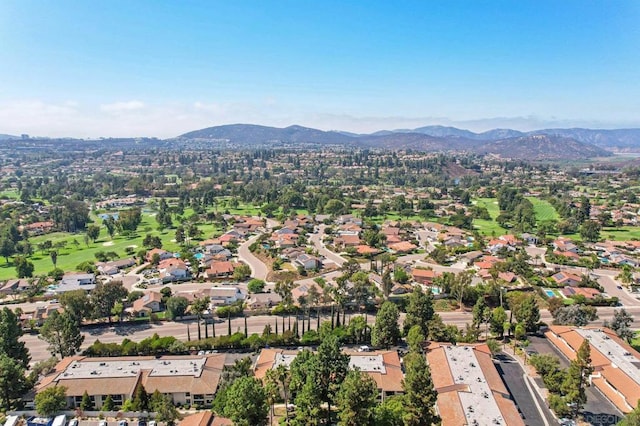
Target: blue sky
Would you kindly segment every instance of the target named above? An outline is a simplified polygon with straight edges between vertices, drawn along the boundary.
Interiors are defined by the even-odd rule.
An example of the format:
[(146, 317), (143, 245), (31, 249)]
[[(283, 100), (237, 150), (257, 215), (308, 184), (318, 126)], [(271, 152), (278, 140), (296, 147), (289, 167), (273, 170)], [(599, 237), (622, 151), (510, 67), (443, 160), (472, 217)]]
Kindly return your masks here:
[(523, 1), (300, 1), (194, 1), (69, 1), (3, 0), (0, 4), (0, 132), (58, 136), (173, 136), (199, 127), (240, 122), (282, 126), (293, 124), (361, 132), (439, 124), (482, 130), (497, 127), (511, 127), (526, 130), (550, 126), (640, 127), (640, 1), (627, 1)]

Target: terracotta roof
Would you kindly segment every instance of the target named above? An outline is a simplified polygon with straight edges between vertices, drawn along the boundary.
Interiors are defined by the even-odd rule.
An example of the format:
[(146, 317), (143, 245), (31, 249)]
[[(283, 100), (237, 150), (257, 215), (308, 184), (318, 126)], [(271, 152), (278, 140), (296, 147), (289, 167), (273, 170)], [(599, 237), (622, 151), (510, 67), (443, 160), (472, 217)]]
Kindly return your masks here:
[(398, 252), (406, 252), (411, 251), (417, 248), (417, 246), (409, 242), (404, 241), (394, 244), (390, 244), (389, 247), (391, 249)]
[(230, 419), (222, 417), (215, 417), (211, 426), (233, 426), (233, 421)]
[(213, 413), (210, 411), (201, 411), (196, 413), (195, 413), (185, 417), (179, 422), (179, 426), (210, 426), (213, 420)]
[[(640, 381), (635, 371), (627, 371), (630, 365), (640, 365), (640, 354), (628, 344), (617, 336), (612, 330), (606, 328), (590, 327), (577, 328), (570, 326), (551, 326), (545, 334), (549, 341), (555, 345), (568, 359), (573, 360), (576, 356), (576, 352), (584, 340), (583, 334), (590, 338), (592, 364), (595, 370), (592, 382), (624, 413), (631, 411), (640, 399)], [(602, 352), (598, 348), (610, 352), (606, 353)]]
[[(456, 346), (433, 342), (428, 348), (426, 356), (431, 371), (434, 387), (438, 393), (437, 404), (438, 411), (442, 419), (442, 425), (461, 425), (468, 424), (469, 420), (467, 416), (489, 422), (492, 416), (501, 416), (507, 425), (525, 426), (511, 397), (494, 365), (487, 345), (460, 345)], [(485, 398), (491, 397), (482, 411), (477, 407), (473, 410), (465, 406), (470, 402), (469, 398), (482, 398), (472, 393), (474, 387), (483, 386), (487, 388)], [(466, 365), (460, 365), (470, 359), (478, 362), (476, 366), (471, 365), (482, 377), (470, 376), (471, 373), (462, 373), (458, 379), (454, 378), (454, 369), (460, 370), (457, 374), (461, 373), (461, 368), (471, 368)], [(455, 348), (457, 352), (447, 353)], [(464, 354), (464, 359), (457, 358)], [(465, 409), (472, 410), (465, 414)], [(453, 365), (448, 361), (452, 359)], [(474, 390), (477, 392), (483, 388)]]
[(376, 248), (368, 246), (369, 245), (358, 245), (356, 249), (359, 254), (376, 254), (380, 252), (380, 250)]

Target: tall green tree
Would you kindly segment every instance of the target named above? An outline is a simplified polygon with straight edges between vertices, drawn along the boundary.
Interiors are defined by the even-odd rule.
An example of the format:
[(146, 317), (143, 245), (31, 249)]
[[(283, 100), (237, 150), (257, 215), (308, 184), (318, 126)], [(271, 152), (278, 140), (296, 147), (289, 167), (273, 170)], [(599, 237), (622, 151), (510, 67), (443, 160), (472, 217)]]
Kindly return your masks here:
[(133, 411), (147, 411), (149, 408), (149, 396), (146, 390), (141, 383), (136, 389), (132, 403), (132, 407)]
[(0, 256), (4, 257), (7, 264), (9, 263), (9, 257), (16, 253), (16, 243), (9, 238), (5, 236), (6, 237), (0, 237)]
[(580, 235), (583, 240), (590, 242), (597, 242), (600, 238), (600, 231), (601, 229), (600, 225), (597, 221), (587, 220), (580, 226)]
[(260, 426), (266, 424), (268, 412), (268, 406), (265, 392), (261, 382), (253, 377), (242, 377), (234, 381), (227, 390), (226, 401), (223, 412), (224, 416), (230, 418), (237, 426)]
[(513, 315), (518, 323), (522, 323), (528, 332), (532, 332), (537, 329), (537, 325), (540, 319), (540, 313), (538, 305), (534, 294), (526, 295), (520, 292), (515, 292), (509, 300), (509, 302)]
[(167, 300), (166, 304), (167, 312), (169, 319), (173, 319), (184, 316), (185, 312), (189, 305), (188, 301), (185, 297), (181, 296), (172, 296)]
[(634, 331), (630, 328), (633, 322), (633, 316), (628, 313), (624, 308), (618, 310), (614, 310), (614, 314), (613, 318), (611, 322), (605, 321), (603, 325), (606, 327), (611, 328), (619, 337), (628, 341), (632, 339), (634, 335)]
[(403, 327), (405, 336), (414, 325), (420, 326), (425, 337), (429, 333), (428, 324), (433, 318), (434, 314), (433, 299), (433, 295), (431, 291), (423, 292), (421, 286), (416, 286), (408, 299), (408, 304), (406, 310), (406, 315)]
[(107, 395), (107, 396), (103, 401), (101, 408), (101, 411), (112, 411), (116, 408), (113, 399), (111, 395)]
[(59, 302), (64, 308), (65, 312), (68, 312), (71, 317), (80, 325), (83, 319), (90, 316), (92, 307), (91, 306), (89, 297), (84, 290), (79, 289), (62, 293), (59, 297)]
[(19, 408), (23, 394), (30, 389), (30, 384), (25, 373), (25, 368), (20, 361), (9, 356), (3, 352), (0, 352), (0, 412), (3, 412), (14, 409)]
[(23, 333), (23, 332), (17, 317), (13, 311), (6, 307), (4, 307), (0, 312), (0, 354), (4, 354), (18, 361), (24, 368), (28, 367), (30, 358), (28, 350), (25, 345), (25, 343), (19, 340)]
[(343, 382), (337, 395), (336, 401), (339, 421), (337, 425), (344, 426), (368, 426), (374, 424), (376, 401), (378, 394), (376, 383), (371, 376), (358, 370), (350, 370)]
[(320, 398), (314, 371), (311, 376), (307, 377), (295, 398), (295, 417), (292, 422), (293, 425), (298, 426), (317, 426), (321, 424), (321, 404), (322, 402)]
[(59, 354), (61, 358), (75, 355), (79, 350), (84, 340), (84, 336), (82, 335), (78, 324), (69, 313), (65, 312), (61, 313), (57, 311), (53, 311), (47, 319), (41, 328), (39, 338), (49, 343), (49, 350), (53, 356)]
[(94, 310), (93, 317), (98, 319), (107, 317), (110, 323), (111, 319), (112, 311), (116, 303), (127, 297), (128, 292), (121, 281), (111, 281), (103, 284), (99, 282), (89, 296)]
[(122, 231), (135, 232), (142, 220), (140, 208), (134, 208), (126, 210), (120, 212), (116, 225), (118, 229)]
[(422, 352), (422, 346), (425, 340), (426, 339), (421, 327), (418, 325), (414, 325), (407, 334), (406, 340), (411, 352), (415, 352), (418, 353)]
[(392, 396), (384, 399), (384, 401), (376, 407), (375, 414), (375, 426), (404, 426), (403, 418), (404, 414), (403, 400), (402, 396)]
[(33, 263), (23, 256), (17, 256), (14, 258), (14, 262), (16, 273), (19, 278), (28, 278), (32, 277), (35, 267)]
[(318, 387), (320, 399), (327, 404), (327, 418), (329, 421), (331, 414), (331, 406), (334, 402), (335, 396), (348, 372), (349, 366), (349, 356), (345, 354), (341, 351), (339, 340), (336, 336), (331, 335), (323, 340), (317, 351), (317, 370), (315, 373), (315, 379)]
[(381, 347), (388, 348), (397, 344), (400, 334), (399, 325), (398, 327), (399, 312), (397, 307), (393, 302), (385, 301), (382, 305), (376, 317), (376, 321), (372, 331), (372, 344), (377, 347)]
[(582, 343), (576, 354), (576, 358), (571, 361), (566, 377), (562, 386), (562, 390), (565, 396), (565, 401), (573, 407), (573, 416), (576, 417), (579, 412), (583, 407), (587, 400), (586, 389), (589, 385), (588, 379), (595, 369), (591, 364), (590, 343), (586, 338)]
[(66, 387), (62, 386), (53, 386), (48, 388), (47, 388), (37, 394), (35, 398), (35, 404), (37, 412), (42, 415), (47, 417), (55, 415), (67, 407), (66, 397)]
[(402, 383), (405, 394), (403, 398), (405, 414), (403, 418), (405, 426), (417, 426), (438, 424), (440, 419), (435, 410), (437, 396), (431, 376), (430, 369), (423, 354), (411, 353), (405, 357), (405, 364), (406, 372), (405, 377)]
[(472, 274), (468, 271), (464, 271), (454, 276), (453, 281), (451, 284), (450, 293), (454, 296), (458, 303), (459, 309), (462, 310), (463, 308), (463, 300), (464, 296), (471, 284), (472, 280)]
[(80, 409), (84, 411), (93, 411), (95, 408), (94, 403), (86, 390), (85, 390), (83, 394), (80, 406)]
[(499, 307), (494, 308), (491, 315), (490, 326), (492, 332), (502, 338), (504, 334), (504, 326), (508, 319), (507, 314), (505, 310), (502, 306), (497, 306)]
[(159, 396), (154, 399), (152, 397), (152, 401), (150, 404), (150, 410), (156, 413), (156, 421), (167, 423), (167, 426), (173, 426), (176, 420), (180, 418), (180, 414), (173, 403), (169, 396), (164, 395), (160, 394)]
[(93, 242), (94, 242), (98, 239), (100, 232), (100, 227), (96, 225), (89, 225), (86, 230), (86, 234), (89, 239)]

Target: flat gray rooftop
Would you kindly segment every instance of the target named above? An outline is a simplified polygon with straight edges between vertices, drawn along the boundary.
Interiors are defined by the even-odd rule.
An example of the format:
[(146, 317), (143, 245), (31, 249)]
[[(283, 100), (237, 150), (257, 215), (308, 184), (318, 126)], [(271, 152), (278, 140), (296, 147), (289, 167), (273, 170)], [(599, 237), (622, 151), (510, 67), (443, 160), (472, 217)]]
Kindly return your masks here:
[(584, 338), (589, 340), (590, 344), (611, 361), (612, 367), (620, 369), (640, 386), (640, 370), (638, 366), (639, 359), (622, 346), (599, 329), (586, 329), (576, 328), (576, 331)]
[(287, 354), (277, 353), (275, 356), (274, 362), (272, 368), (274, 369), (278, 367), (279, 365), (283, 365), (287, 368), (289, 368), (291, 363), (296, 358), (297, 354), (298, 353), (291, 354)]
[(358, 368), (364, 372), (377, 372), (382, 374), (386, 374), (386, 369), (382, 355), (366, 355), (350, 355), (349, 368), (352, 369)]
[(201, 374), (207, 358), (184, 359), (177, 359), (165, 360), (161, 359), (143, 360), (117, 360), (111, 361), (99, 360), (95, 361), (89, 360), (73, 361), (58, 378), (65, 379), (117, 378), (130, 377), (135, 377), (143, 370), (151, 371), (150, 376), (191, 376), (198, 378)]
[(468, 386), (468, 391), (459, 391), (458, 394), (468, 425), (506, 425), (499, 408), (477, 359), (474, 348), (467, 346), (451, 346), (446, 346), (445, 352), (448, 362), (455, 384), (464, 384)]

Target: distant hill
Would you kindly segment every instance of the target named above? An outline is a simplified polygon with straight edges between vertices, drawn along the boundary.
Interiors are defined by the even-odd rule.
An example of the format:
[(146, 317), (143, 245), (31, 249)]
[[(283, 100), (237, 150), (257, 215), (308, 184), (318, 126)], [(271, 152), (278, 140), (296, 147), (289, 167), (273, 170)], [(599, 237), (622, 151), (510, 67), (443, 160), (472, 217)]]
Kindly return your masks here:
[(504, 158), (514, 158), (534, 160), (581, 159), (612, 155), (607, 149), (613, 146), (634, 146), (640, 149), (640, 129), (636, 130), (607, 131), (582, 129), (559, 129), (543, 130), (527, 133), (509, 129), (496, 129), (481, 133), (444, 126), (428, 126), (410, 130), (381, 131), (370, 134), (356, 134), (339, 131), (324, 131), (295, 125), (283, 128), (244, 124), (234, 124), (207, 128), (183, 134), (178, 139), (218, 142), (222, 141), (245, 146), (254, 146), (272, 143), (297, 144), (330, 144), (351, 147), (387, 149), (391, 150), (406, 149), (429, 152), (445, 152), (452, 151), (494, 155)]
[(473, 151), (481, 144), (476, 141), (459, 137), (442, 137), (434, 136), (418, 133), (390, 133), (386, 134), (363, 135), (359, 137), (357, 141), (354, 141), (356, 144), (373, 148), (380, 148), (392, 150), (397, 149), (410, 149), (429, 152), (464, 151)]
[(6, 140), (21, 139), (19, 138), (21, 137), (12, 135), (4, 134), (0, 134), (0, 140)]
[(481, 133), (477, 133), (453, 127), (439, 126), (426, 126), (411, 130), (403, 129), (391, 131), (384, 130), (374, 133), (376, 135), (382, 134), (405, 133), (420, 133), (432, 136), (441, 137), (461, 137), (474, 140), (491, 141), (529, 135), (543, 134), (571, 138), (583, 143), (592, 144), (608, 150), (627, 150), (640, 148), (640, 129), (613, 129), (615, 130), (574, 128), (566, 129), (544, 129), (528, 132), (522, 132), (510, 129), (494, 129)]
[(611, 153), (603, 149), (596, 146), (580, 142), (572, 138), (542, 134), (536, 135), (529, 135), (488, 142), (479, 147), (476, 152), (483, 154), (490, 154), (499, 156), (505, 158), (531, 160), (529, 159), (546, 160), (575, 159), (586, 159), (611, 155)]
[(269, 142), (302, 143), (333, 144), (343, 144), (350, 143), (355, 137), (333, 131), (327, 132), (295, 125), (284, 128), (279, 128), (246, 124), (233, 124), (207, 128), (183, 134), (178, 138), (194, 139), (225, 140), (236, 143), (244, 143), (254, 145)]
[(570, 129), (546, 129), (530, 132), (528, 134), (542, 134), (555, 135), (572, 138), (581, 142), (595, 145), (605, 149), (614, 149), (623, 150), (636, 149), (640, 148), (640, 129), (615, 129), (611, 130), (603, 129), (594, 129), (572, 128)]

